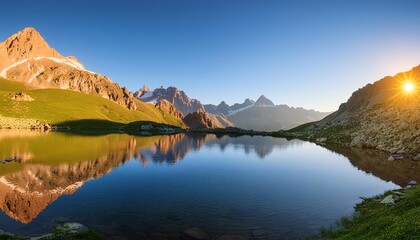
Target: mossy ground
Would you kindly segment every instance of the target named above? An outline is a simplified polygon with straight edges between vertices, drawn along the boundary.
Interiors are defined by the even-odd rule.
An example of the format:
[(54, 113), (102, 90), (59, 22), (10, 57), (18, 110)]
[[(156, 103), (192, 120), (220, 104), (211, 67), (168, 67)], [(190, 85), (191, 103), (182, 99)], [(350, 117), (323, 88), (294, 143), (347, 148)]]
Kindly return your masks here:
[(392, 191), (387, 192), (382, 195), (364, 200), (362, 203), (355, 205), (356, 214), (351, 217), (344, 217), (340, 219), (335, 227), (322, 229), (319, 235), (308, 238), (309, 239), (370, 239), (393, 240), (400, 239), (415, 240), (420, 239), (420, 187), (416, 186), (411, 189), (399, 191), (405, 194), (394, 206), (388, 206), (380, 203), (381, 199), (390, 194), (393, 194)]

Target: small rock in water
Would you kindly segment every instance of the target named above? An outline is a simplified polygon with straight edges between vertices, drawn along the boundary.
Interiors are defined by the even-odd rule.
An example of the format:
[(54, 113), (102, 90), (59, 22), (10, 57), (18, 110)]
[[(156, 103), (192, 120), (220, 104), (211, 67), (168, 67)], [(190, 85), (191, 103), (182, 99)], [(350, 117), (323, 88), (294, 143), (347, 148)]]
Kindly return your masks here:
[(417, 185), (417, 182), (413, 180), (409, 182), (408, 185)]
[(237, 235), (223, 235), (225, 236), (221, 236), (217, 238), (215, 239), (217, 240), (247, 240), (249, 239), (243, 236)]
[(86, 233), (90, 230), (84, 225), (79, 223), (73, 222), (69, 222), (67, 223), (66, 223), (61, 226), (57, 227), (57, 230), (66, 232), (70, 234), (81, 234)]
[(394, 161), (394, 159), (395, 161), (394, 156), (391, 155), (388, 159), (390, 161)]
[(182, 232), (184, 239), (193, 240), (205, 240), (209, 239), (209, 235), (201, 229), (197, 227), (193, 227), (187, 229)]
[(420, 160), (420, 152), (419, 155), (418, 153), (416, 157), (414, 157), (414, 160)]
[(399, 198), (393, 195), (389, 195), (385, 197), (380, 203), (387, 205), (395, 205), (395, 200), (396, 200)]

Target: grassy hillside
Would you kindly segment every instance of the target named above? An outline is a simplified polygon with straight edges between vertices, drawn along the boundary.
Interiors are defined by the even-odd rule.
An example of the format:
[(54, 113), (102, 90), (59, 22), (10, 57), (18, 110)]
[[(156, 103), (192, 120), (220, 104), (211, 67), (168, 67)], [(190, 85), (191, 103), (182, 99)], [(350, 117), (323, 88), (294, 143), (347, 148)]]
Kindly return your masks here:
[[(45, 123), (54, 124), (89, 119), (105, 120), (120, 123), (128, 123), (138, 121), (151, 121), (161, 123), (165, 123), (178, 126), (182, 126), (182, 122), (171, 115), (163, 113), (150, 104), (141, 103), (140, 101), (136, 102), (138, 109), (134, 111), (126, 109), (113, 102), (94, 94), (86, 94), (69, 90), (55, 89), (32, 89), (20, 83), (0, 78), (0, 116), (13, 118), (26, 119), (35, 119)], [(24, 92), (34, 99), (34, 101), (16, 101), (11, 99), (17, 92)]]

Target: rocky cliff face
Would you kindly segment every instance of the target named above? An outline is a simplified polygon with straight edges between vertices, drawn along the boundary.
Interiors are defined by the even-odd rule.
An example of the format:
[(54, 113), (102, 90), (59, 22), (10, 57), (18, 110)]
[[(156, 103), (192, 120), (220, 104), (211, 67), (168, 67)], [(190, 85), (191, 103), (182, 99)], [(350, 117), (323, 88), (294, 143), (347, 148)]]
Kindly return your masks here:
[[(362, 88), (354, 92), (347, 102), (342, 104), (338, 110), (317, 123), (308, 130), (314, 138), (324, 137), (324, 141), (346, 143), (355, 146), (372, 148), (412, 157), (420, 160), (420, 65), (407, 72), (398, 74), (393, 77), (386, 77), (372, 84), (369, 84)], [(415, 87), (412, 92), (408, 92), (404, 91), (404, 83), (411, 82)]]
[(172, 115), (179, 119), (183, 119), (184, 117), (184, 115), (173, 106), (170, 102), (165, 99), (161, 99), (157, 104), (156, 102), (155, 107), (163, 111), (164, 112)]
[(65, 57), (58, 53), (55, 49), (51, 48), (48, 44), (36, 30), (32, 28), (27, 28), (13, 35), (0, 44), (0, 77), (23, 82), (35, 88), (56, 88), (73, 90), (85, 93), (95, 93), (120, 105), (134, 111), (137, 107), (133, 94), (126, 89), (121, 87), (105, 76), (86, 70), (84, 66), (73, 56)]

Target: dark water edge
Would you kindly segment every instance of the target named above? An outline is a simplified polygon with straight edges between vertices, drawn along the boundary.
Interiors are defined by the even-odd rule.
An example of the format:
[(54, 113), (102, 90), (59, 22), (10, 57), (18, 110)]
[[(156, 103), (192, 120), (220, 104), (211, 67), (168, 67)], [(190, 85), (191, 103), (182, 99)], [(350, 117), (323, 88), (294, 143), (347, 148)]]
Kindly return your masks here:
[[(134, 205), (137, 200), (141, 200), (137, 203), (141, 209), (150, 209), (152, 215), (163, 210), (164, 206), (157, 206), (151, 207), (151, 203), (155, 201), (159, 202), (161, 199), (152, 197), (153, 193), (164, 187), (164, 191), (168, 192), (171, 186), (176, 189), (177, 185), (164, 186), (160, 185), (153, 185), (153, 181), (149, 182), (152, 186), (148, 188), (136, 188), (124, 187), (115, 183), (115, 187), (112, 182), (122, 183), (121, 178), (130, 181), (132, 180), (126, 177), (127, 174), (135, 179), (142, 180), (138, 182), (147, 181), (158, 173), (170, 174), (173, 179), (181, 175), (171, 175), (175, 172), (167, 170), (176, 170), (177, 165), (181, 166), (188, 162), (186, 172), (182, 173), (189, 173), (190, 169), (199, 170), (205, 174), (208, 168), (217, 171), (222, 171), (222, 175), (215, 175), (219, 178), (225, 178), (230, 174), (238, 167), (249, 174), (256, 174), (253, 179), (264, 179), (264, 172), (258, 172), (263, 170), (268, 171), (272, 168), (280, 167), (278, 169), (282, 175), (287, 174), (290, 170), (301, 166), (295, 165), (293, 161), (286, 160), (287, 165), (279, 165), (278, 159), (286, 159), (303, 153), (297, 152), (291, 155), (287, 152), (293, 149), (300, 149), (309, 152), (302, 155), (302, 164), (310, 164), (310, 158), (322, 159), (322, 157), (336, 158), (337, 156), (343, 161), (338, 154), (329, 155), (331, 154), (320, 150), (315, 145), (296, 140), (291, 141), (266, 137), (218, 137), (201, 134), (194, 134), (190, 136), (184, 135), (158, 136), (143, 138), (134, 138), (140, 148), (133, 147), (133, 137), (125, 135), (97, 136), (94, 137), (102, 138), (99, 145), (103, 146), (112, 142), (120, 142), (124, 143), (114, 149), (110, 145), (108, 149), (101, 149), (108, 152), (106, 158), (103, 164), (97, 157), (92, 160), (81, 162), (77, 158), (73, 159), (67, 159), (63, 162), (67, 164), (65, 169), (83, 169), (84, 166), (88, 169), (94, 170), (100, 166), (107, 166), (97, 171), (91, 172), (85, 176), (74, 176), (75, 171), (70, 171), (72, 175), (66, 175), (66, 179), (69, 179), (69, 183), (74, 183), (81, 179), (90, 179), (81, 187), (76, 189), (74, 193), (65, 193), (51, 203), (47, 204), (46, 209), (37, 216), (34, 221), (39, 217), (42, 218), (46, 213), (51, 214), (50, 208), (57, 210), (57, 202), (59, 208), (73, 205), (74, 198), (92, 201), (95, 199), (86, 196), (90, 194), (104, 194), (103, 190), (98, 192), (98, 188), (112, 187), (114, 193), (122, 191), (127, 196), (120, 198), (116, 198), (116, 203), (122, 203), (128, 200), (124, 198), (133, 198), (129, 205)], [(146, 239), (150, 238), (150, 234), (158, 232), (167, 234), (167, 237), (176, 237), (181, 230), (189, 226), (199, 226), (214, 236), (232, 233), (247, 235), (251, 229), (261, 227), (256, 225), (248, 227), (240, 231), (236, 229), (236, 232), (216, 231), (224, 228), (212, 222), (219, 217), (225, 212), (228, 214), (222, 218), (229, 221), (227, 222), (242, 221), (255, 215), (255, 211), (264, 207), (246, 210), (247, 207), (235, 209), (235, 201), (240, 200), (241, 202), (242, 198), (233, 198), (235, 195), (224, 194), (220, 192), (215, 195), (197, 195), (193, 200), (212, 202), (220, 202), (214, 206), (219, 208), (225, 205), (220, 203), (221, 200), (226, 201), (230, 207), (226, 209), (219, 209), (213, 210), (211, 204), (204, 209), (200, 209), (200, 203), (196, 211), (193, 205), (189, 204), (195, 214), (202, 212), (208, 213), (215, 212), (216, 215), (208, 219), (200, 221), (194, 215), (190, 216), (184, 211), (180, 214), (165, 214), (161, 215), (162, 219), (157, 215), (153, 217), (155, 223), (151, 224), (149, 220), (137, 225), (130, 226), (129, 222), (136, 221), (136, 217), (149, 216), (144, 213), (138, 215), (138, 212), (131, 217), (130, 211), (137, 211), (130, 207), (124, 207), (117, 213), (127, 217), (127, 226), (124, 226), (123, 221), (116, 225), (111, 223), (106, 226), (102, 224), (95, 226), (92, 221), (96, 221), (94, 216), (86, 216), (82, 218), (70, 217), (57, 218), (39, 225), (38, 234), (49, 232), (56, 221), (72, 221), (87, 222), (87, 225), (100, 232), (110, 235), (114, 234), (131, 238), (141, 239), (140, 234)], [(366, 151), (359, 149), (355, 149), (339, 148), (335, 146), (326, 146), (329, 150), (347, 157), (349, 161), (355, 168), (364, 172), (368, 175), (387, 181), (391, 181), (400, 186), (411, 180), (415, 180), (415, 174), (420, 168), (419, 164), (415, 162), (399, 161), (389, 162), (381, 156), (375, 151)], [(285, 192), (286, 199), (288, 194), (299, 196), (299, 189), (303, 185), (293, 185), (293, 183), (287, 183), (287, 180), (299, 181), (303, 176), (297, 177), (291, 174), (288, 178), (277, 178), (283, 182), (282, 186), (286, 188), (280, 190)], [(273, 238), (268, 237), (267, 239), (290, 239), (304, 235), (296, 235), (297, 230), (291, 230), (289, 234), (285, 229), (278, 229), (278, 234)], [(219, 155), (229, 157), (225, 159), (237, 159), (238, 155), (240, 160), (242, 158), (249, 159), (239, 166), (237, 161), (231, 167), (231, 162), (223, 159), (216, 163), (221, 164), (221, 168), (212, 164), (212, 158), (218, 159)], [(132, 169), (137, 168), (138, 163), (144, 167), (148, 163), (153, 170), (149, 173), (146, 172), (144, 177), (132, 172)], [(262, 212), (258, 213), (260, 217), (267, 219), (271, 218), (276, 219), (281, 211), (273, 209), (271, 214), (269, 208), (267, 213)], [(132, 194), (139, 190), (144, 193), (148, 192), (148, 204), (141, 206), (141, 201), (143, 198)], [(195, 189), (202, 194), (209, 194), (209, 192), (198, 189), (192, 185), (188, 179), (184, 179), (183, 185), (191, 188), (189, 190)], [(240, 170), (236, 175), (232, 175), (228, 180), (236, 182), (233, 186), (240, 186), (235, 179), (241, 179)], [(344, 214), (351, 214), (355, 199), (351, 204), (346, 204)], [(202, 168), (198, 165), (189, 165), (195, 162), (199, 162), (199, 159), (206, 159), (208, 155), (213, 156), (201, 163), (207, 168)], [(266, 183), (268, 187), (275, 189), (276, 185), (270, 185), (270, 181), (276, 179), (275, 173), (272, 179), (267, 178)], [(182, 202), (192, 197), (185, 197), (188, 191), (171, 200), (175, 200), (181, 196)], [(158, 225), (160, 221), (164, 225), (170, 223), (174, 226), (172, 230)], [(29, 141), (17, 147), (36, 145), (37, 140), (32, 143)], [(65, 134), (64, 140), (78, 137), (73, 134)], [(28, 163), (32, 161), (45, 166), (45, 163), (38, 159), (31, 159)], [(327, 187), (321, 187), (314, 190), (317, 191), (332, 191)], [(261, 186), (256, 187), (248, 198), (254, 194), (258, 195), (258, 191)], [(27, 228), (21, 227), (22, 233), (34, 232)], [(321, 225), (315, 224), (313, 229), (310, 233), (316, 232)], [(261, 165), (268, 161), (272, 165), (265, 167)], [(278, 196), (272, 195), (274, 200), (282, 200)], [(221, 199), (220, 196), (230, 196), (231, 199)], [(294, 212), (298, 216), (302, 214), (296, 208)], [(265, 195), (270, 196), (270, 190), (264, 191)], [(223, 168), (230, 170), (229, 174), (223, 172)], [(45, 145), (49, 141), (44, 139), (41, 145)], [(384, 191), (377, 191), (369, 194), (378, 194)], [(351, 183), (345, 182), (342, 183), (344, 187)], [(87, 206), (94, 206), (93, 203), (87, 202)], [(335, 219), (331, 219), (326, 222), (334, 223)], [(317, 171), (318, 166), (311, 166), (314, 167), (313, 171)], [(219, 182), (218, 188), (226, 182)], [(275, 201), (266, 206), (276, 205)], [(247, 182), (248, 186), (252, 186), (253, 182)], [(104, 205), (112, 206), (112, 201)], [(319, 157), (311, 151), (320, 153)], [(318, 160), (317, 164), (322, 164), (322, 160)], [(228, 192), (231, 192), (233, 188), (227, 188)], [(277, 222), (275, 220), (271, 226), (275, 226)], [(70, 151), (75, 151), (79, 148), (76, 147)], [(117, 191), (118, 186), (124, 189)], [(289, 198), (295, 201), (300, 198)], [(195, 155), (203, 151), (203, 155)], [(285, 167), (293, 167), (290, 169), (282, 169)], [(180, 207), (175, 207), (168, 209), (179, 209)], [(304, 185), (311, 183), (303, 181)], [(87, 211), (83, 208), (77, 211)], [(333, 184), (330, 188), (338, 187)], [(199, 177), (197, 182), (203, 181)], [(246, 191), (241, 191), (240, 194), (246, 193)], [(128, 209), (132, 209), (128, 212), (123, 212)], [(73, 144), (78, 144), (80, 139)], [(357, 179), (361, 177), (357, 173)], [(195, 174), (189, 177), (197, 177)], [(128, 194), (122, 190), (128, 190)], [(300, 225), (306, 225), (303, 221)], [(59, 152), (57, 155), (52, 157), (60, 156)], [(109, 196), (103, 195), (105, 199)], [(179, 225), (180, 221), (185, 223)], [(74, 155), (77, 152), (70, 152)], [(170, 201), (163, 203), (170, 204)], [(107, 208), (101, 208), (101, 210), (105, 210)], [(81, 156), (84, 157), (93, 157), (91, 156)], [(284, 152), (288, 154), (283, 156)], [(386, 186), (385, 190), (390, 188)], [(3, 227), (0, 221), (1, 229)], [(271, 232), (275, 227), (269, 230)], [(352, 196), (353, 199), (358, 197)], [(151, 211), (156, 208), (155, 212)], [(145, 141), (144, 145), (141, 141)], [(305, 148), (301, 148), (302, 144)], [(342, 215), (336, 214), (338, 217)], [(252, 159), (248, 156), (253, 156)], [(80, 143), (82, 145), (86, 143)]]

